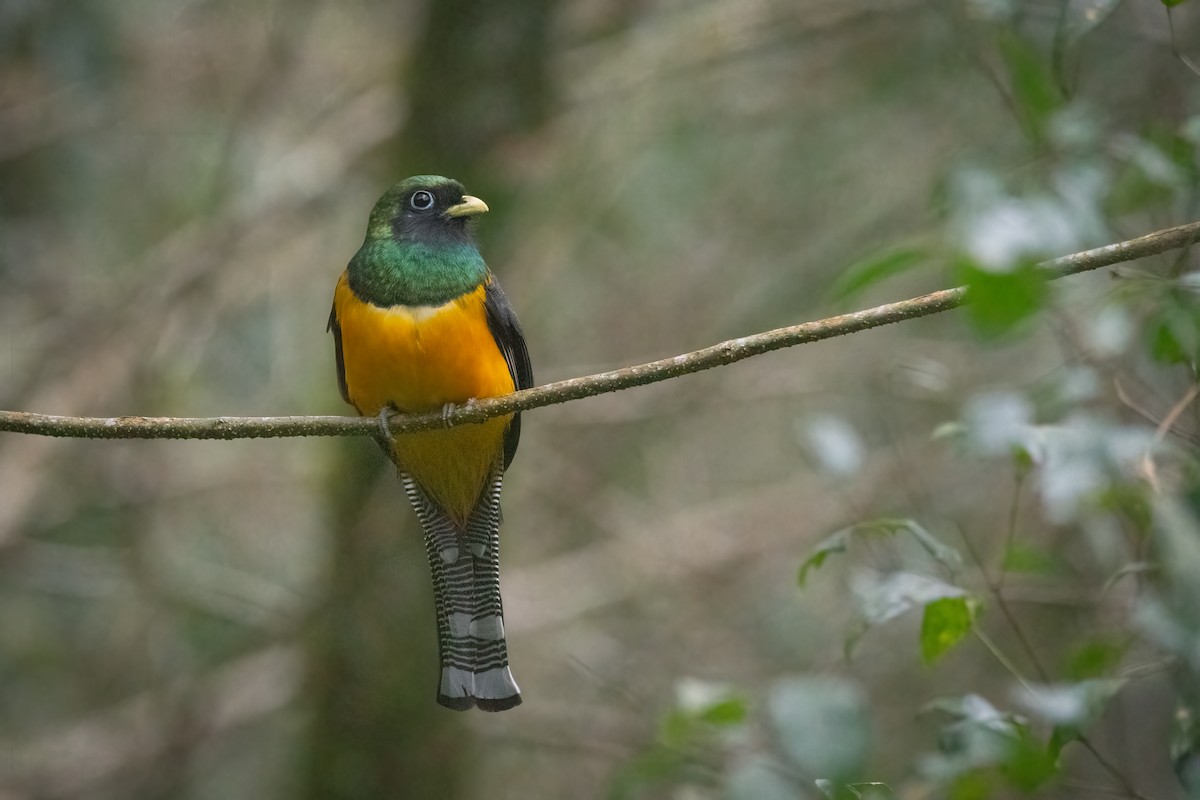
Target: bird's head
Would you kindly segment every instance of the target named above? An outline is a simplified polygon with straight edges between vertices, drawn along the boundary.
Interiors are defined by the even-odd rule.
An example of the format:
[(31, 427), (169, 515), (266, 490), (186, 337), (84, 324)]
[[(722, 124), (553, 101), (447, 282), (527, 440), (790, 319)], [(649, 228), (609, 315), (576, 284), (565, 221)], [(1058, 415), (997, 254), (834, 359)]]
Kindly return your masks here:
[(376, 203), (371, 214), (365, 241), (349, 265), (348, 276), (350, 287), (360, 299), (379, 306), (412, 305), (438, 305), (472, 290), (487, 279), (487, 267), (471, 236), (469, 224), (474, 217), (489, 210), (482, 200), (466, 194), (459, 181), (437, 176), (423, 175), (408, 178), (391, 187)]
[(390, 238), (400, 242), (412, 242), (435, 246), (442, 243), (451, 244), (469, 239), (468, 223), (476, 216), (490, 210), (481, 199), (466, 194), (463, 185), (455, 180), (439, 176), (423, 175), (410, 177), (391, 187), (379, 200), (372, 211), (367, 238), (385, 239)]

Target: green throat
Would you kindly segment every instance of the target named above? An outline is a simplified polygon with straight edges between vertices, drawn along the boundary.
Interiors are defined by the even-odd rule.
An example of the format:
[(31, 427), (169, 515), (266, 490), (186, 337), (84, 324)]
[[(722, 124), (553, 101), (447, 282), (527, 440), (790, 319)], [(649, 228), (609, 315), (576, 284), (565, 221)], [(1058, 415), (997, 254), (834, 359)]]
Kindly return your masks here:
[(383, 308), (399, 305), (416, 306), (434, 306), (441, 305), (474, 289), (485, 281), (488, 271), (483, 258), (474, 244), (468, 239), (427, 243), (416, 241), (369, 237), (349, 263), (348, 276), (350, 288), (361, 300)]

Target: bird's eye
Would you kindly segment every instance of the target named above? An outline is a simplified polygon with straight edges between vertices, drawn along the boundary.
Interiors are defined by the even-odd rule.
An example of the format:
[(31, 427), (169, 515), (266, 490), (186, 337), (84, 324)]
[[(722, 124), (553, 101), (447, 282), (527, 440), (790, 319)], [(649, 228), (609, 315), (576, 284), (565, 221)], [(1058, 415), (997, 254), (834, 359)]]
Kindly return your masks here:
[(409, 201), (411, 208), (417, 211), (426, 211), (433, 207), (435, 200), (433, 196), (429, 191), (423, 190), (419, 190), (412, 194)]

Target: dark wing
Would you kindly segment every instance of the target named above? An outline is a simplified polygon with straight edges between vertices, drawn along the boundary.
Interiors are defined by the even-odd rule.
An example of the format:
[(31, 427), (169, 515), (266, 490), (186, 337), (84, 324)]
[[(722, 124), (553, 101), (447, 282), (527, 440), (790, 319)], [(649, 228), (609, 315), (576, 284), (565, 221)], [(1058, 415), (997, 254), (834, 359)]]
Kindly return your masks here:
[(336, 305), (331, 310), (326, 330), (332, 332), (334, 341), (335, 355), (338, 385), (340, 393), (345, 402), (353, 404), (348, 393), (348, 388), (346, 383), (341, 331), (336, 312)]
[[(518, 320), (495, 276), (485, 286), (485, 306), (488, 326), (496, 343), (504, 357), (517, 390), (531, 388), (534, 384), (532, 369), (526, 343)], [(508, 468), (516, 452), (520, 435), (520, 413), (514, 415), (505, 436), (504, 447), (504, 469)]]

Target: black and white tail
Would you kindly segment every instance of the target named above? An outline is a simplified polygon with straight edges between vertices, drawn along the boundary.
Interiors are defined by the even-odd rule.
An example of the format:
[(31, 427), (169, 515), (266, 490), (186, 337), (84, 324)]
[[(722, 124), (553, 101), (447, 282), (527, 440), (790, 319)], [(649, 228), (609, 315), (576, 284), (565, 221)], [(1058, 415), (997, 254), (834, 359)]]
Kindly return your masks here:
[(407, 474), (400, 474), (405, 490), (422, 526), (433, 583), (441, 667), (438, 702), (451, 709), (465, 710), (477, 705), (483, 711), (502, 711), (521, 704), (520, 692), (508, 665), (499, 582), (499, 555), (500, 495), (502, 474), (498, 472), (485, 488), (463, 529), (454, 523)]

